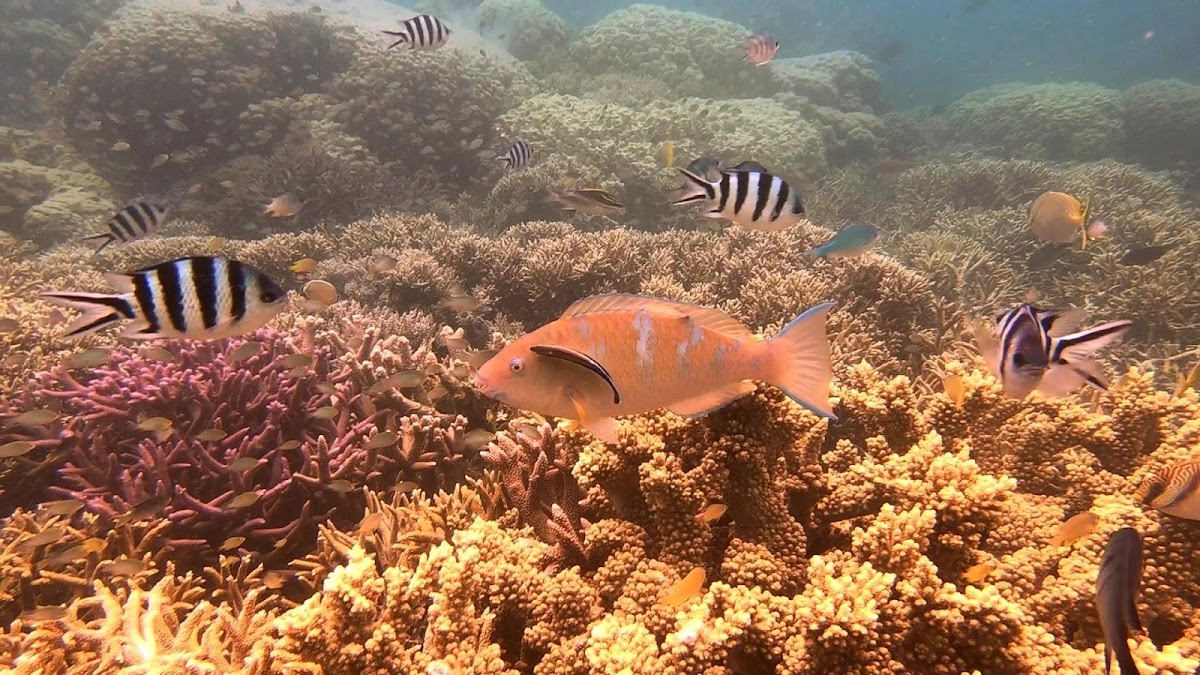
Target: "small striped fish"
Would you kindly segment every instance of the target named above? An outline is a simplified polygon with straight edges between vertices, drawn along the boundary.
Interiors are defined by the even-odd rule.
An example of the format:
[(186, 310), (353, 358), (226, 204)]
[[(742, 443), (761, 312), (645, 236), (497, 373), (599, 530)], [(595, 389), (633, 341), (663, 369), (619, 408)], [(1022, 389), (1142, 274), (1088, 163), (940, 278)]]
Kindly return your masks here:
[(681, 173), (687, 181), (686, 192), (682, 197), (674, 201), (673, 205), (695, 202), (707, 202), (711, 208), (704, 214), (710, 218), (721, 218), (751, 229), (766, 231), (777, 231), (786, 229), (805, 220), (805, 211), (799, 196), (783, 179), (764, 172), (721, 170), (719, 179), (711, 182), (704, 177), (683, 169)]
[(398, 39), (387, 48), (391, 49), (403, 44), (408, 44), (410, 50), (415, 51), (436, 49), (444, 46), (447, 42), (451, 33), (450, 29), (438, 18), (423, 14), (403, 22), (399, 31), (382, 31)]
[(744, 46), (746, 53), (742, 60), (747, 60), (753, 63), (757, 66), (762, 66), (770, 62), (778, 50), (780, 44), (767, 33), (761, 33), (750, 37), (746, 41)]
[(59, 292), (42, 293), (41, 297), (54, 304), (80, 310), (84, 313), (69, 327), (64, 337), (75, 338), (91, 333), (124, 320), (132, 321), (121, 336), (139, 339), (178, 337), (196, 339), (216, 339), (245, 334), (263, 326), (281, 311), (288, 295), (273, 279), (238, 261), (206, 256), (177, 259), (126, 274), (108, 273), (106, 277), (120, 293), (114, 294)]
[(106, 222), (109, 232), (83, 238), (82, 241), (103, 241), (94, 254), (98, 254), (107, 246), (114, 243), (127, 243), (143, 238), (159, 227), (166, 219), (167, 207), (144, 201), (136, 201), (120, 210)]
[(528, 143), (523, 140), (516, 140), (506, 153), (496, 158), (499, 161), (505, 164), (505, 170), (512, 171), (524, 168), (529, 165), (532, 159), (532, 151)]

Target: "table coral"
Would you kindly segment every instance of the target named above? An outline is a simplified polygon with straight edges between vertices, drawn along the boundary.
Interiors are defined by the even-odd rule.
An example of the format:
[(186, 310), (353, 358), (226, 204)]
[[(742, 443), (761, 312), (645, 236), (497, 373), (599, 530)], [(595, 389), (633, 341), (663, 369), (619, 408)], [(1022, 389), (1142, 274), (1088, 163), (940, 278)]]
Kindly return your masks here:
[(996, 146), (1006, 154), (1028, 159), (1093, 160), (1117, 155), (1125, 141), (1121, 93), (1092, 83), (1076, 83), (1012, 84), (995, 85), (969, 93), (950, 106), (946, 113), (959, 140), (979, 146)]

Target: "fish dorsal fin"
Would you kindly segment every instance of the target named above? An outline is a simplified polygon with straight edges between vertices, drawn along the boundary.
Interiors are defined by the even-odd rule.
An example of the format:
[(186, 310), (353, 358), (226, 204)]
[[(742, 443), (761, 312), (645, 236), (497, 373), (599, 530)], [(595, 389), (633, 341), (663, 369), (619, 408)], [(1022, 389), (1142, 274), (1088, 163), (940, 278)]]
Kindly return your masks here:
[(593, 372), (605, 380), (612, 390), (614, 404), (620, 404), (621, 396), (615, 382), (610, 374), (600, 363), (590, 356), (576, 350), (556, 345), (535, 345), (530, 348), (534, 353), (544, 357), (558, 359), (581, 366)]
[(132, 275), (114, 272), (107, 272), (102, 275), (117, 291), (123, 294), (134, 293), (133, 277)]
[(755, 391), (756, 386), (753, 382), (745, 381), (739, 381), (693, 398), (675, 402), (666, 406), (670, 411), (682, 417), (701, 417), (735, 400)]
[(676, 318), (690, 319), (700, 326), (727, 336), (740, 338), (752, 336), (750, 330), (735, 318), (717, 309), (698, 306), (680, 302), (633, 294), (621, 294), (617, 293), (594, 296), (577, 301), (563, 313), (562, 318), (575, 317), (594, 313), (643, 310), (652, 315)]
[(1036, 310), (1036, 315), (1044, 330), (1052, 337), (1060, 337), (1068, 334), (1077, 329), (1082, 322), (1084, 310), (1072, 308), (1063, 310)]

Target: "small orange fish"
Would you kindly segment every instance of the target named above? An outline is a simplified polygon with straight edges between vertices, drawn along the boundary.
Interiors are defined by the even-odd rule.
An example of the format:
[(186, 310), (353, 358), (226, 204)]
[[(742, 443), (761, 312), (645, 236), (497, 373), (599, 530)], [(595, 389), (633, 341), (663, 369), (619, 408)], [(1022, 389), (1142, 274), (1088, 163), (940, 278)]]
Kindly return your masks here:
[(304, 203), (288, 192), (272, 199), (266, 206), (264, 210), (264, 215), (276, 218), (284, 218), (293, 216), (300, 211)]
[(746, 326), (720, 310), (638, 295), (612, 294), (590, 297), (575, 303), (558, 319), (509, 344), (478, 370), (473, 381), (481, 393), (513, 406), (544, 415), (576, 420), (604, 442), (617, 442), (615, 416), (640, 414), (664, 407), (681, 416), (700, 417), (755, 390), (754, 379), (776, 385), (798, 403), (821, 416), (834, 417), (829, 399), (832, 365), (824, 323), (833, 303), (818, 305), (791, 322), (773, 339), (765, 340), (752, 334)]
[(317, 268), (318, 261), (312, 258), (307, 258), (307, 257), (296, 261), (290, 266), (290, 270), (295, 273), (302, 274), (310, 273)]
[(995, 566), (990, 564), (982, 563), (973, 566), (967, 569), (964, 574), (964, 578), (967, 583), (974, 584), (984, 580), (995, 570)]
[(1049, 542), (1051, 546), (1070, 546), (1081, 539), (1091, 534), (1100, 520), (1099, 516), (1089, 511), (1084, 511), (1073, 516), (1058, 526)]
[(727, 507), (725, 504), (715, 503), (706, 507), (697, 514), (697, 518), (700, 522), (711, 523), (720, 519), (727, 512)]
[(964, 386), (961, 378), (957, 375), (947, 375), (943, 381), (946, 395), (954, 404), (958, 408), (962, 408), (965, 395)]
[(688, 573), (685, 577), (674, 584), (660, 601), (661, 603), (671, 607), (677, 607), (700, 595), (705, 581), (706, 575), (705, 568), (697, 567)]

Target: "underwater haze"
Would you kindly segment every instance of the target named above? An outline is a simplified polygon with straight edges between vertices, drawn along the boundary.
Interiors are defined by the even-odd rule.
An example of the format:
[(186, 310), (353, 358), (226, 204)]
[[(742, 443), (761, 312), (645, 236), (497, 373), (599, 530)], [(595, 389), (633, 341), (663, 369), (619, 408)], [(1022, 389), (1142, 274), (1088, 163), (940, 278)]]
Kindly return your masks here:
[(0, 0), (0, 671), (27, 675), (113, 673), (734, 673), (1147, 673), (1200, 673), (1200, 58), (1197, 2), (1021, 3), (1004, 0), (884, 2), (673, 0), (662, 4), (492, 0)]

